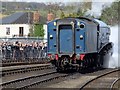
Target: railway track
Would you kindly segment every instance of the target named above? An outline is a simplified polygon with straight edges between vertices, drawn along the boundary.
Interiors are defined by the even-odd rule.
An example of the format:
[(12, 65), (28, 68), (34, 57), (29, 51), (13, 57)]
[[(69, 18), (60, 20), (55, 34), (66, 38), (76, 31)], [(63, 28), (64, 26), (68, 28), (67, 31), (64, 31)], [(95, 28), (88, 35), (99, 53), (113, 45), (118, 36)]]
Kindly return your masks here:
[(0, 65), (3, 67), (10, 66), (24, 65), (30, 64), (28, 65), (33, 64), (44, 64), (49, 63), (49, 59), (47, 58), (38, 58), (40, 59), (35, 59), (21, 60), (10, 60), (12, 59), (8, 60), (2, 60)]
[(103, 72), (102, 74), (98, 75), (95, 77), (91, 79), (86, 81), (85, 83), (81, 85), (80, 90), (85, 90), (87, 88), (99, 88), (102, 89), (100, 88), (106, 89), (104, 88), (108, 89), (106, 88), (113, 90), (113, 87), (115, 83), (119, 80), (120, 80), (120, 78), (118, 78), (118, 74), (120, 71), (120, 69), (114, 69), (116, 70), (112, 70), (107, 72)]
[(120, 83), (120, 77), (116, 79), (115, 79), (111, 85), (110, 88), (110, 90), (113, 90), (115, 87), (116, 89), (115, 84), (119, 87), (116, 88), (120, 88), (120, 86), (118, 86)]
[(53, 71), (51, 72), (45, 73), (37, 75), (35, 75), (28, 77), (21, 78), (14, 80), (2, 83), (0, 86), (4, 87), (3, 88), (3, 89), (8, 88), (14, 88), (16, 90), (21, 90), (29, 88), (33, 88), (31, 87), (36, 86), (49, 81), (53, 81), (53, 80), (62, 78), (67, 76), (70, 74), (62, 74), (55, 72), (57, 71)]
[(14, 68), (12, 67), (3, 67), (2, 69), (1, 76), (15, 75), (17, 74), (30, 72), (33, 71), (37, 71), (46, 69), (50, 69), (55, 68), (50, 65), (52, 64), (39, 64), (41, 65), (37, 64), (35, 65), (23, 65), (19, 67), (18, 66), (14, 66)]
[[(49, 71), (42, 69), (44, 70), (40, 70), (41, 73), (34, 73), (34, 75), (29, 75), (29, 73), (24, 73), (26, 76), (22, 77), (17, 77), (17, 75), (15, 80), (14, 76), (18, 74), (15, 74), (11, 80), (9, 79), (7, 79), (11, 77), (8, 77), (2, 84), (1, 82), (1, 86), (3, 87), (3, 90), (7, 88), (12, 88), (16, 90), (16, 89), (18, 90), (22, 90), (30, 88), (36, 88), (36, 87), (40, 88), (40, 86), (43, 86), (48, 84), (48, 86), (50, 82), (50, 85), (55, 83), (56, 81), (61, 82), (63, 79), (64, 81), (64, 78), (71, 75), (72, 74), (65, 74), (57, 73), (55, 69), (52, 69)], [(119, 81), (119, 79), (117, 80), (116, 76), (113, 75), (115, 75), (119, 72), (117, 71), (120, 71), (119, 69), (104, 69), (102, 70), (95, 71), (92, 73), (88, 73), (90, 72), (83, 74), (78, 74), (78, 77), (75, 79), (79, 80), (78, 79), (79, 76), (80, 78), (79, 77), (82, 86), (81, 85), (80, 90), (82, 89), (91, 88), (96, 88), (94, 87), (90, 87), (92, 86), (96, 86), (97, 79), (102, 78), (103, 80), (105, 80), (106, 76), (105, 78), (104, 76), (108, 75), (107, 76), (107, 77), (109, 76), (113, 76), (110, 78), (114, 78), (113, 79), (109, 84), (109, 88), (111, 85), (111, 88), (115, 88), (113, 87), (115, 86), (117, 81)], [(81, 82), (82, 78), (84, 78), (83, 80), (83, 82), (82, 80)], [(45, 71), (46, 72), (41, 72), (41, 71)], [(90, 78), (90, 79), (87, 80), (87, 78)], [(86, 77), (87, 77), (86, 80), (85, 77)], [(80, 83), (78, 81), (76, 82)], [(88, 71), (90, 71), (89, 69)], [(28, 76), (26, 75), (28, 74)], [(102, 77), (104, 77), (103, 79)], [(74, 83), (73, 81), (72, 83)], [(73, 76), (74, 78), (74, 75)], [(69, 77), (68, 78), (69, 80)]]

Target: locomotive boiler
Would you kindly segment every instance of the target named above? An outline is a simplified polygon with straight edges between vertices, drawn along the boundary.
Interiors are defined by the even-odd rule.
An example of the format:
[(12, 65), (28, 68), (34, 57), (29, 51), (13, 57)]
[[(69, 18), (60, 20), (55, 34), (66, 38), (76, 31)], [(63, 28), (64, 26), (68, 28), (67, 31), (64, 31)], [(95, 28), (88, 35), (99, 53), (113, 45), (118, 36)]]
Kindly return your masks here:
[(80, 70), (85, 68), (94, 67), (101, 67), (103, 63), (103, 60), (101, 60), (101, 56), (102, 56), (108, 53), (112, 55), (113, 51), (112, 53), (113, 44), (114, 43), (110, 42), (109, 43), (110, 29), (107, 24), (100, 20), (96, 19), (92, 19), (84, 17), (68, 18), (58, 19), (57, 19), (47, 23), (48, 35), (48, 51), (47, 53), (50, 60), (53, 65), (55, 65), (57, 71), (64, 71), (69, 69), (73, 69)]

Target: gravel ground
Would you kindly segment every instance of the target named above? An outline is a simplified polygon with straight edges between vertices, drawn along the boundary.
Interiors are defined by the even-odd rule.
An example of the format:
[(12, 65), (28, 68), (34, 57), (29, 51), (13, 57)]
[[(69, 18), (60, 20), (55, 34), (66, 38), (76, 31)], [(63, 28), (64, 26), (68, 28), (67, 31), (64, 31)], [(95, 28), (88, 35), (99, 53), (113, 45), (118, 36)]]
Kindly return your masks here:
[(71, 76), (71, 78), (67, 79), (69, 80), (64, 81), (51, 85), (50, 85), (45, 88), (79, 88), (80, 86), (81, 85), (85, 83), (87, 78), (87, 80), (89, 80), (96, 77), (97, 76), (86, 76), (79, 74), (75, 74), (77, 75)]
[[(51, 84), (48, 85), (48, 83), (46, 87), (45, 85), (45, 88), (64, 88), (62, 89), (67, 88), (79, 89), (81, 85), (82, 85), (88, 81), (98, 76), (98, 75), (103, 73), (104, 72), (104, 70), (100, 70), (93, 72), (89, 73), (85, 73), (85, 74), (78, 73), (66, 78), (66, 81), (65, 79), (62, 81), (57, 83)], [(109, 75), (110, 78), (106, 78), (102, 80), (104, 81), (105, 80), (109, 81), (113, 80), (112, 81), (116, 79), (117, 76), (118, 78), (118, 73), (114, 74), (116, 75)], [(106, 72), (107, 71), (109, 71), (111, 69), (105, 69)], [(95, 88), (94, 84), (93, 87), (94, 88)]]
[(110, 88), (111, 84), (119, 77), (119, 74), (118, 74), (120, 71), (119, 72), (115, 72), (111, 74), (107, 75), (104, 76), (94, 81), (89, 84), (88, 84), (86, 88)]

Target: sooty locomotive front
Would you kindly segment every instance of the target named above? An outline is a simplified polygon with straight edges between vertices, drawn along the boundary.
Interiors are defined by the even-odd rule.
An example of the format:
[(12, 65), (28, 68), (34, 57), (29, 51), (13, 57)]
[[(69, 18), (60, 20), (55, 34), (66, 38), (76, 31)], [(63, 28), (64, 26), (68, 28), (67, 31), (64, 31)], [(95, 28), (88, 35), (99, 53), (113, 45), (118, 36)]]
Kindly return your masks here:
[(110, 28), (103, 22), (97, 19), (91, 19), (84, 17), (80, 17), (76, 18), (71, 18), (57, 19), (52, 21), (48, 23), (48, 56), (50, 59), (52, 64), (53, 64), (57, 67), (57, 71), (64, 71), (69, 69), (73, 69), (80, 70), (84, 68), (93, 67), (101, 67), (103, 63), (103, 60), (100, 59), (101, 56), (106, 54), (109, 53), (112, 55), (113, 51), (112, 53), (113, 43), (111, 42), (109, 42), (110, 30)]

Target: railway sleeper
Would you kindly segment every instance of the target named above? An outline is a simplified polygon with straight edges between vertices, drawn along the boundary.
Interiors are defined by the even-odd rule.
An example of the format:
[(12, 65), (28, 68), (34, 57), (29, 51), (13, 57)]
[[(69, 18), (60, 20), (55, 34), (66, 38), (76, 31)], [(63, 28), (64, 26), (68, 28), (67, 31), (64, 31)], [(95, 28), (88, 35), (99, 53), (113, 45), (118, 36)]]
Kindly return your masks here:
[(46, 69), (50, 69), (52, 67), (47, 66), (45, 67), (39, 67), (27, 68), (18, 69), (16, 72), (16, 70), (14, 71), (15, 70), (10, 71), (12, 70), (4, 71), (2, 72), (2, 76), (8, 75), (12, 75), (16, 74), (29, 72), (34, 71), (42, 70)]

